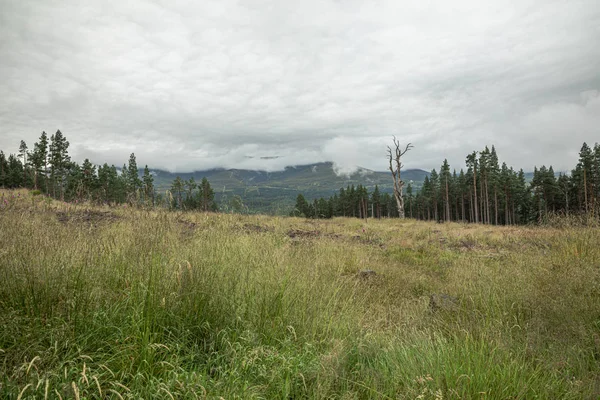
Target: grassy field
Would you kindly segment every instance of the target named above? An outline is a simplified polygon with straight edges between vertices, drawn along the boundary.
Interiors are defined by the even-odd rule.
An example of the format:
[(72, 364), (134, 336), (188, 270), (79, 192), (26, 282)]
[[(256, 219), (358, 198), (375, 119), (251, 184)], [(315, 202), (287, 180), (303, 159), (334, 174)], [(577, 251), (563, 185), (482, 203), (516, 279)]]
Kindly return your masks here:
[(531, 228), (429, 223), (412, 221), (339, 219), (320, 221), (287, 218), (100, 208), (56, 203), (26, 192), (0, 192), (0, 398), (155, 399), (302, 399), (596, 399), (600, 397), (600, 229), (588, 227)]

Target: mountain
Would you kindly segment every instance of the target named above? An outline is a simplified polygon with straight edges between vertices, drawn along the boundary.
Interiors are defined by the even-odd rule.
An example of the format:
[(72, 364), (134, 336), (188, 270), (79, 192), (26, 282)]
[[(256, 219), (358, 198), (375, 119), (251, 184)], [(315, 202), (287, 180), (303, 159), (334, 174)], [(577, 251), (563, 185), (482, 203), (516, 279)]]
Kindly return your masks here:
[[(216, 169), (186, 173), (173, 173), (161, 170), (151, 170), (155, 180), (155, 186), (160, 193), (170, 188), (172, 181), (179, 175), (184, 181), (192, 177), (199, 183), (204, 176), (208, 179), (216, 194), (217, 201), (226, 202), (234, 195), (239, 195), (251, 211), (278, 214), (286, 214), (294, 204), (298, 193), (302, 193), (307, 199), (326, 198), (338, 192), (340, 188), (350, 185), (363, 185), (371, 191), (378, 185), (381, 191), (391, 193), (393, 184), (390, 173), (360, 168), (350, 175), (336, 174), (333, 163), (328, 162), (298, 166), (287, 167), (282, 171), (271, 172), (237, 169)], [(416, 189), (420, 188), (424, 179), (429, 173), (419, 169), (402, 170), (402, 179), (406, 182), (411, 182)]]

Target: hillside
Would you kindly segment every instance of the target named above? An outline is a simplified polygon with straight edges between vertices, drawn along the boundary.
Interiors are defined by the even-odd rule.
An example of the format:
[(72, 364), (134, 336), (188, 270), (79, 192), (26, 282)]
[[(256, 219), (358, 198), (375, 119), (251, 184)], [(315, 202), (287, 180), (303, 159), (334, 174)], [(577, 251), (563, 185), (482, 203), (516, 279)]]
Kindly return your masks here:
[[(356, 172), (350, 175), (344, 175), (336, 174), (333, 163), (328, 162), (284, 168), (286, 170), (271, 172), (236, 169), (217, 169), (187, 173), (173, 173), (162, 170), (151, 170), (155, 178), (156, 190), (163, 191), (170, 188), (172, 181), (178, 176), (185, 180), (193, 177), (198, 183), (204, 176), (208, 179), (216, 194), (217, 201), (225, 200), (234, 195), (240, 195), (245, 203), (252, 210), (272, 213), (276, 214), (287, 213), (293, 204), (298, 193), (302, 193), (309, 199), (331, 196), (341, 188), (350, 185), (365, 185), (371, 192), (377, 184), (382, 192), (392, 192), (392, 182), (390, 173), (359, 168)], [(415, 188), (420, 188), (424, 179), (428, 172), (418, 169), (407, 169), (402, 172), (403, 180), (408, 182), (412, 181)]]
[(600, 231), (597, 227), (508, 227), (389, 219), (362, 221), (357, 219), (309, 220), (299, 218), (153, 210), (64, 203), (23, 191), (0, 191), (0, 377), (0, 398), (13, 399), (139, 399), (599, 399)]

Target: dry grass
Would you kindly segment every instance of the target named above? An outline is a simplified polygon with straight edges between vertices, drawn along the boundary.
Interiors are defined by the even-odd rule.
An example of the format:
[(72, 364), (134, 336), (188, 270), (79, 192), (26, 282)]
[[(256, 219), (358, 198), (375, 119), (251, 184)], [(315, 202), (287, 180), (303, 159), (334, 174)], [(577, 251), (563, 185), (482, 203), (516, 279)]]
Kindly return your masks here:
[[(124, 398), (414, 398), (432, 399), (443, 398), (599, 398), (600, 386), (600, 234), (597, 228), (568, 226), (557, 229), (426, 223), (416, 221), (339, 219), (323, 221), (268, 217), (101, 208), (56, 203), (24, 192), (1, 192), (0, 227), (0, 339), (0, 398)], [(445, 294), (457, 300), (456, 307), (434, 311), (429, 306), (431, 294)], [(359, 274), (370, 269), (376, 274)]]

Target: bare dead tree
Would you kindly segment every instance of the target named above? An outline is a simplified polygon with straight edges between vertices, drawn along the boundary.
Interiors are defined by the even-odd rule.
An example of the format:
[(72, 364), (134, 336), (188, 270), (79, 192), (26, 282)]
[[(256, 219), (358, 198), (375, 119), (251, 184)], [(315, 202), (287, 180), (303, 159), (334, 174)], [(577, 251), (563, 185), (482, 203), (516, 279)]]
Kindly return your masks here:
[(400, 142), (393, 136), (394, 150), (388, 145), (388, 150), (389, 168), (392, 174), (394, 185), (393, 189), (394, 191), (394, 195), (397, 205), (399, 216), (401, 218), (405, 218), (404, 207), (404, 201), (402, 192), (404, 183), (401, 179), (401, 169), (403, 166), (401, 162), (401, 157), (413, 147), (411, 143), (407, 144), (404, 150), (401, 151)]

